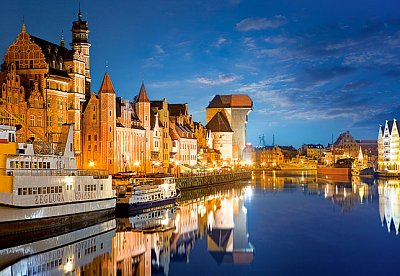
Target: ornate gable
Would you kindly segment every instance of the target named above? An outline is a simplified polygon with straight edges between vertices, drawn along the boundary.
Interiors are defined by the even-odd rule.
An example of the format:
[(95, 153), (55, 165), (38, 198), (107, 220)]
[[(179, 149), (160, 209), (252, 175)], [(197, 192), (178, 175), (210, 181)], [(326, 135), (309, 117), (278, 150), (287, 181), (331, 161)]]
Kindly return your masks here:
[(41, 49), (37, 44), (33, 42), (30, 36), (26, 31), (25, 25), (23, 23), (22, 31), (18, 36), (16, 41), (12, 45), (8, 47), (7, 51), (4, 57), (2, 66), (3, 70), (8, 69), (11, 63), (15, 63), (17, 70), (24, 69), (48, 69), (48, 65), (45, 60), (45, 57)]

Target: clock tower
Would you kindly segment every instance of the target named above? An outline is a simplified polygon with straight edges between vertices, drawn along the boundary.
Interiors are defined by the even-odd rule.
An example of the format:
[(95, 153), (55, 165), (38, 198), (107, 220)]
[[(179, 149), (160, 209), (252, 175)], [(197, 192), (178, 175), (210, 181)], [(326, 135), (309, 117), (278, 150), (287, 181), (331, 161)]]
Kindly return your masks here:
[(89, 43), (88, 36), (89, 32), (88, 25), (88, 21), (82, 20), (82, 13), (79, 7), (78, 16), (78, 20), (73, 22), (72, 31), (72, 41), (71, 45), (73, 49), (78, 55), (83, 57), (85, 65), (84, 68), (75, 68), (74, 70), (78, 71), (84, 76), (85, 92), (85, 97), (87, 101), (90, 97), (90, 86), (91, 82), (90, 71), (90, 52), (89, 52), (91, 44)]

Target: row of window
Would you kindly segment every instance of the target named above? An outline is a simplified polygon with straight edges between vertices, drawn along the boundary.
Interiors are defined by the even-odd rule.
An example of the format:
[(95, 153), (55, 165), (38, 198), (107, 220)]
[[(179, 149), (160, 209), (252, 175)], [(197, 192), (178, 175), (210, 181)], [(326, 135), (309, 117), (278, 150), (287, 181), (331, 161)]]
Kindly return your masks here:
[[(88, 141), (91, 141), (91, 136), (89, 133), (88, 137)], [(97, 135), (94, 135), (94, 141), (97, 141)]]
[(45, 194), (62, 193), (62, 186), (53, 186), (51, 187), (36, 187), (22, 188), (18, 188), (18, 195), (28, 195)]
[(50, 169), (50, 162), (40, 162), (18, 161), (10, 161), (10, 168), (26, 168), (45, 169)]
[[(88, 151), (91, 151), (91, 145), (88, 145)], [(97, 145), (94, 145), (94, 151), (97, 151)]]
[(53, 260), (43, 264), (34, 266), (28, 266), (27, 276), (28, 275), (38, 275), (43, 274), (40, 272), (46, 272), (55, 270), (57, 268), (62, 266), (62, 259), (56, 259), (58, 260)]
[[(95, 191), (97, 190), (97, 186), (93, 184), (89, 185), (84, 185), (84, 191)], [(101, 184), (100, 189), (101, 190), (103, 190), (103, 184)], [(80, 187), (80, 186), (79, 184), (78, 187), (78, 191)]]

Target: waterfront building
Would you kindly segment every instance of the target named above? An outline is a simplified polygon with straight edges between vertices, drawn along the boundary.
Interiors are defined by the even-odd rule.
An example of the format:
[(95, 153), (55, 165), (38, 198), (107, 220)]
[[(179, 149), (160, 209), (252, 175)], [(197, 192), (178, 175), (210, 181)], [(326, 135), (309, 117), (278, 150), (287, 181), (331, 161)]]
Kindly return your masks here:
[(150, 171), (151, 163), (151, 151), (152, 133), (151, 129), (150, 106), (150, 101), (148, 97), (147, 92), (143, 83), (142, 84), (139, 93), (135, 99), (135, 110), (138, 117), (141, 122), (143, 127), (145, 131), (145, 146), (140, 150), (140, 154), (143, 156), (135, 162), (140, 162), (141, 171), (146, 172)]
[(17, 38), (8, 48), (4, 56), (0, 76), (0, 84), (2, 88), (2, 101), (0, 105), (0, 118), (3, 123), (22, 126), (17, 137), (18, 141), (23, 142), (32, 136), (37, 140), (59, 142), (62, 123), (69, 123), (74, 124), (74, 142), (78, 165), (81, 165), (81, 112), (84, 102), (90, 95), (90, 85), (91, 81), (90, 70), (90, 44), (88, 38), (88, 22), (83, 20), (81, 12), (79, 11), (77, 20), (72, 23), (72, 49), (66, 48), (63, 36), (58, 45), (27, 33), (26, 24), (22, 24), (22, 29)]
[(170, 124), (169, 115), (168, 103), (165, 97), (162, 101), (150, 101), (150, 107), (152, 111), (151, 115), (152, 114), (157, 115), (158, 121), (160, 128), (160, 133), (161, 140), (160, 138), (159, 157), (159, 162), (161, 167), (160, 169), (165, 173), (170, 172), (170, 169), (177, 165), (170, 162), (170, 155), (172, 148), (172, 144), (169, 129), (169, 122)]
[(379, 131), (377, 145), (378, 143), (378, 170), (383, 171), (400, 172), (400, 150), (399, 129), (400, 125), (395, 118), (392, 122), (387, 120), (384, 126), (380, 126)]
[(333, 144), (332, 147), (335, 149), (344, 151), (343, 152), (343, 157), (353, 158), (357, 158), (359, 151), (359, 146), (355, 139), (352, 136), (349, 131), (345, 131), (347, 132), (340, 133), (339, 137), (337, 139)]
[(191, 117), (188, 112), (188, 107), (187, 103), (183, 104), (168, 104), (170, 120), (170, 129), (169, 129), (172, 142), (171, 160), (178, 163), (180, 165), (186, 165), (193, 166), (197, 164), (197, 145), (198, 143), (194, 131), (194, 123)]
[(322, 157), (324, 152), (324, 148), (322, 144), (303, 144), (301, 148), (301, 154), (306, 157), (318, 160), (318, 159)]
[(256, 164), (262, 168), (272, 168), (280, 165), (284, 163), (285, 162), (285, 158), (283, 153), (281, 147), (274, 145), (276, 146), (268, 146), (260, 148), (256, 148)]
[(213, 116), (211, 120), (207, 122), (206, 128), (211, 130), (211, 134), (212, 148), (220, 152), (221, 154), (221, 159), (228, 162), (233, 162), (233, 137), (234, 133), (229, 123), (224, 111), (220, 111)]
[(86, 106), (83, 112), (83, 168), (94, 168), (108, 170), (111, 174), (122, 171), (127, 171), (144, 172), (145, 157), (143, 153), (145, 151), (146, 143), (145, 129), (143, 127), (141, 121), (135, 113), (135, 105), (128, 100), (124, 100), (116, 97), (116, 93), (108, 73), (105, 73), (101, 87), (97, 95), (93, 93)]
[[(248, 116), (253, 108), (253, 103), (251, 99), (248, 95), (240, 94), (233, 94), (231, 95), (216, 95), (209, 104), (206, 109), (206, 124), (208, 125), (217, 116), (218, 121), (224, 120), (223, 124), (227, 124), (221, 132), (220, 134), (213, 135), (213, 137), (222, 140), (217, 142), (214, 141), (214, 145), (218, 145), (218, 149), (222, 149), (221, 154), (221, 158), (228, 161), (235, 161), (243, 159), (243, 151), (246, 145), (246, 127), (248, 120)], [(227, 144), (217, 143), (219, 142), (223, 142)], [(215, 126), (216, 122), (211, 123)], [(225, 137), (220, 138), (221, 135)], [(231, 131), (231, 134), (227, 133)]]

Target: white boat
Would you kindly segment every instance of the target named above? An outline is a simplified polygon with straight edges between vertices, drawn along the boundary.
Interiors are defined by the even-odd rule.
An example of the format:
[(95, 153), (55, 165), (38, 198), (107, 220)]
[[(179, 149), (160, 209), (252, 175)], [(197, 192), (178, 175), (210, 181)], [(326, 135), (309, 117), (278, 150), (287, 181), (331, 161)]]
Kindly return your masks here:
[(175, 177), (156, 177), (154, 178), (133, 178), (130, 185), (121, 185), (117, 187), (117, 208), (125, 209), (127, 208), (131, 210), (147, 208), (154, 206), (172, 203), (174, 203), (180, 194), (176, 187)]
[(56, 145), (34, 142), (16, 143), (16, 128), (12, 126), (0, 125), (0, 235), (35, 230), (43, 228), (53, 227), (108, 215), (114, 211), (116, 202), (115, 193), (112, 189), (112, 180), (106, 171), (92, 170), (78, 170), (76, 159), (73, 149), (73, 125), (62, 125), (61, 142)]

